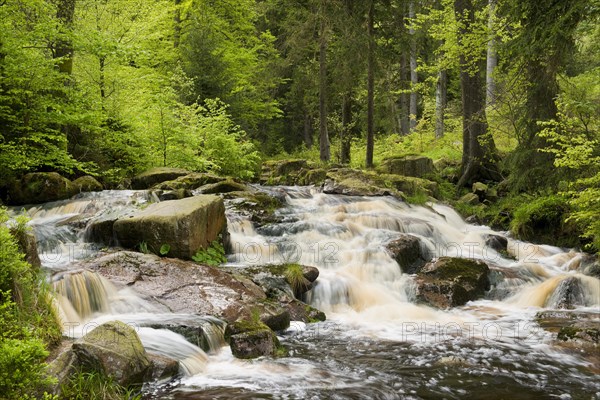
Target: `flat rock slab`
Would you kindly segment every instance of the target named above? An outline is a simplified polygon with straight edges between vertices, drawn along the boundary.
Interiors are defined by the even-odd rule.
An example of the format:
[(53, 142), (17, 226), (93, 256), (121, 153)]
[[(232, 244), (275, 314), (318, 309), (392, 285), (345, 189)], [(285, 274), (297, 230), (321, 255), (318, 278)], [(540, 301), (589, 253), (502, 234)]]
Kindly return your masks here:
[(113, 228), (118, 243), (125, 248), (139, 248), (140, 244), (144, 243), (149, 251), (158, 253), (163, 245), (168, 245), (170, 249), (167, 255), (184, 259), (190, 259), (200, 249), (204, 249), (224, 231), (226, 227), (225, 209), (222, 199), (216, 196), (203, 195), (177, 200), (166, 201), (153, 204), (132, 216), (119, 219), (114, 223)]
[(93, 260), (82, 263), (82, 267), (96, 271), (116, 284), (127, 285), (143, 297), (152, 302), (160, 304), (172, 312), (178, 313), (216, 316), (230, 322), (243, 318), (251, 318), (253, 310), (263, 310), (266, 296), (263, 290), (249, 280), (237, 278), (217, 268), (172, 258), (163, 258), (150, 254), (123, 251), (102, 256)]

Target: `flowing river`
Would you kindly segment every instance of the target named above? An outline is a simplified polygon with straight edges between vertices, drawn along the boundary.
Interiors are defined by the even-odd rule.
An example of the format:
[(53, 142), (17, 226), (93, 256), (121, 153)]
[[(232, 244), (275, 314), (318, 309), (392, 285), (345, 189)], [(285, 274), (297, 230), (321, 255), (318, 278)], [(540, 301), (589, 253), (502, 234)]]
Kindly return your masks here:
[[(89, 220), (128, 213), (151, 200), (145, 191), (105, 191), (27, 209), (38, 240), (43, 265), (57, 281), (58, 291), (82, 292), (86, 300), (75, 304), (58, 295), (58, 302), (67, 320), (103, 322), (114, 318), (140, 325), (138, 332), (146, 349), (180, 360), (184, 374), (179, 380), (145, 388), (145, 399), (213, 399), (217, 398), (338, 399), (600, 399), (600, 352), (583, 352), (555, 345), (556, 331), (542, 329), (536, 318), (537, 312), (556, 309), (567, 289), (566, 280), (576, 280), (580, 290), (575, 310), (568, 310), (597, 320), (600, 315), (600, 280), (584, 274), (588, 255), (555, 247), (508, 240), (508, 252), (499, 253), (484, 244), (488, 234), (507, 234), (465, 223), (454, 210), (444, 205), (412, 206), (390, 197), (354, 197), (322, 194), (315, 188), (297, 187), (261, 188), (286, 199), (286, 206), (277, 211), (279, 221), (255, 228), (248, 218), (229, 210), (227, 217), (233, 252), (228, 257), (230, 267), (288, 262), (318, 267), (321, 272), (316, 285), (303, 300), (326, 313), (328, 321), (312, 324), (293, 322), (288, 330), (280, 333), (280, 340), (290, 351), (289, 357), (275, 359), (237, 360), (222, 340), (223, 326), (216, 320), (201, 316), (172, 314), (149, 303), (127, 288), (118, 288), (99, 276), (86, 278), (83, 273), (73, 274), (73, 260), (94, 256), (100, 247), (85, 242), (85, 228)], [(403, 273), (384, 246), (403, 232), (419, 237), (422, 251), (434, 257), (446, 256), (482, 259), (492, 267), (494, 280), (486, 298), (444, 311), (416, 304), (414, 276)], [(153, 322), (180, 321), (200, 318), (215, 329), (207, 329), (205, 352), (170, 330), (153, 328)], [(83, 332), (75, 326), (66, 333), (77, 338)]]

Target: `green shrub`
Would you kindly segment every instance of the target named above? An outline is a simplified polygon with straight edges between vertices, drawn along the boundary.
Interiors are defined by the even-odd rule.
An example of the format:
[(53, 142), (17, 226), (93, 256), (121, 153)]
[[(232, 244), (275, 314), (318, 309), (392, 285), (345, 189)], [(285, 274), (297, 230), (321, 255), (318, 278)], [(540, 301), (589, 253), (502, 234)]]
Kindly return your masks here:
[[(33, 398), (44, 391), (52, 382), (45, 374), (46, 365), (44, 361), (48, 354), (45, 346), (57, 343), (61, 337), (61, 331), (50, 299), (48, 285), (38, 271), (22, 259), (23, 255), (19, 250), (15, 239), (11, 234), (6, 223), (8, 219), (5, 209), (0, 208), (0, 281), (0, 397), (8, 399)], [(26, 221), (19, 219), (16, 226), (16, 230), (24, 230)]]

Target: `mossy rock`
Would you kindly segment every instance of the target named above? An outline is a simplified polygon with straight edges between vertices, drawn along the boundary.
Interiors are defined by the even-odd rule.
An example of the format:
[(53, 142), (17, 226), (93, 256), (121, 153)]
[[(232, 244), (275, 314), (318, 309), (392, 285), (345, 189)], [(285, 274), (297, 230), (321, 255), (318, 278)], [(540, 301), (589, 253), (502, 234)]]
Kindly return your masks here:
[(9, 189), (9, 193), (8, 198), (9, 204), (18, 205), (40, 203), (66, 199), (78, 193), (78, 188), (68, 179), (55, 172), (36, 172), (34, 173), (28, 173), (19, 180), (13, 183)]
[(568, 326), (561, 328), (556, 338), (561, 341), (576, 341), (586, 345), (591, 345), (597, 348), (600, 344), (600, 322), (596, 321), (586, 321), (576, 322)]
[(249, 359), (265, 356), (283, 356), (288, 353), (281, 345), (274, 332), (265, 324), (259, 320), (255, 319), (243, 319), (227, 325), (225, 332), (225, 339), (229, 342), (232, 353), (236, 358)]
[(428, 255), (423, 254), (419, 238), (413, 235), (407, 234), (401, 234), (399, 237), (386, 244), (386, 250), (390, 255), (398, 264), (404, 273), (413, 274), (417, 272), (425, 263), (431, 259)]
[(565, 221), (571, 210), (566, 198), (558, 195), (550, 195), (550, 196), (522, 199), (523, 203), (515, 209), (510, 228), (512, 233), (521, 240), (529, 241), (534, 243), (547, 244), (563, 247), (581, 247), (582, 244), (580, 238), (581, 234), (575, 222), (571, 221), (565, 222)]
[(438, 308), (448, 308), (463, 305), (469, 301), (475, 300), (483, 296), (490, 287), (489, 275), (489, 267), (483, 262), (479, 260), (446, 257), (442, 257), (434, 262), (428, 264), (417, 273), (417, 299)]
[(78, 178), (73, 181), (73, 184), (77, 187), (80, 192), (93, 192), (102, 191), (103, 187), (101, 183), (97, 181), (94, 177), (87, 175)]
[(84, 371), (100, 373), (113, 378), (115, 382), (122, 386), (141, 385), (150, 377), (152, 364), (136, 332), (131, 326), (119, 321), (112, 321), (99, 326), (75, 342), (72, 347), (77, 359), (77, 363)]
[(323, 185), (327, 177), (327, 170), (320, 168), (316, 169), (310, 169), (302, 170), (299, 175), (297, 184), (308, 186), (310, 185), (319, 186)]
[(204, 185), (197, 189), (204, 194), (213, 194), (235, 192), (241, 192), (248, 191), (248, 186), (234, 181), (230, 179)]
[(434, 164), (431, 158), (422, 156), (408, 155), (409, 156), (395, 157), (384, 159), (378, 169), (380, 171), (387, 174), (395, 174), (399, 175), (417, 177), (421, 178), (433, 174), (434, 170)]
[(168, 181), (190, 174), (190, 171), (180, 168), (158, 167), (157, 168), (153, 168), (135, 176), (131, 182), (132, 188), (137, 190), (148, 189), (157, 184), (163, 182)]
[(198, 173), (194, 172), (183, 176), (180, 176), (175, 179), (164, 182), (154, 185), (154, 189), (165, 190), (177, 190), (181, 189), (194, 190), (204, 185), (211, 184), (223, 181), (229, 178), (207, 173)]

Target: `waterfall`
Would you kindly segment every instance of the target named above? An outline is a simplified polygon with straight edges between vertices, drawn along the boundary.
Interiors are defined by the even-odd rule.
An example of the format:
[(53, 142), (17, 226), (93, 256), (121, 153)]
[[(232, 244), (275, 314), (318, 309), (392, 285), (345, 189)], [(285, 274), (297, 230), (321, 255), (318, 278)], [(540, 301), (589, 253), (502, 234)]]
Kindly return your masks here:
[[(85, 242), (85, 232), (93, 222), (122, 216), (151, 200), (145, 191), (108, 191), (27, 209), (42, 255), (43, 266), (52, 273), (55, 299), (68, 335), (77, 338), (95, 326), (111, 320), (120, 320), (134, 327), (147, 351), (178, 360), (183, 379), (167, 392), (167, 396), (190, 398), (201, 391), (206, 398), (266, 397), (285, 398), (437, 398), (486, 397), (490, 381), (499, 387), (514, 387), (530, 399), (554, 393), (570, 393), (573, 399), (600, 392), (589, 372), (595, 361), (554, 348), (552, 340), (557, 334), (541, 329), (535, 316), (538, 311), (568, 309), (573, 313), (597, 315), (600, 304), (600, 279), (583, 274), (588, 267), (585, 254), (546, 245), (536, 245), (512, 239), (509, 234), (465, 223), (451, 207), (435, 204), (415, 207), (393, 198), (327, 195), (314, 188), (283, 187), (263, 189), (285, 197), (286, 206), (276, 211), (274, 221), (258, 227), (246, 216), (227, 211), (231, 248), (227, 263), (240, 268), (251, 265), (294, 263), (318, 267), (320, 276), (303, 300), (327, 314), (327, 322), (312, 324), (293, 323), (295, 328), (282, 333), (280, 339), (290, 350), (290, 357), (278, 359), (236, 360), (224, 343), (225, 322), (213, 317), (172, 313), (156, 302), (150, 303), (126, 286), (116, 286), (96, 272), (78, 269), (76, 260), (94, 256), (98, 246)], [(445, 256), (483, 260), (490, 266), (492, 289), (481, 299), (445, 311), (417, 303), (415, 275), (405, 274), (386, 249), (387, 243), (407, 234), (417, 238), (422, 254), (434, 259)], [(505, 236), (508, 243), (506, 251), (498, 251), (486, 244), (488, 235)]]

